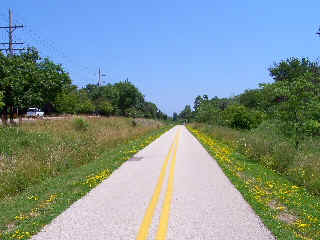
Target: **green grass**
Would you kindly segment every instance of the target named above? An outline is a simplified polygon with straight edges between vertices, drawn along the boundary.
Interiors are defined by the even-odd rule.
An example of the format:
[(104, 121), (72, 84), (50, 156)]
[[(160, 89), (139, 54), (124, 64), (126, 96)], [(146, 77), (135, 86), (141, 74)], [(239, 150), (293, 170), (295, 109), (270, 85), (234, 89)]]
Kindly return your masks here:
[(220, 140), (215, 139), (195, 129), (189, 127), (189, 129), (199, 140), (207, 150), (217, 161), (225, 173), (247, 201), (261, 218), (264, 223), (278, 239), (320, 239), (320, 197), (312, 194), (304, 188), (296, 186), (287, 178), (281, 175), (275, 171), (267, 168), (257, 161), (253, 161), (242, 154), (238, 153), (231, 147), (225, 144)]
[(0, 200), (0, 239), (27, 239), (42, 229), (43, 226), (47, 224), (67, 208), (74, 202), (82, 197), (98, 184), (108, 177), (112, 172), (141, 149), (142, 149), (170, 128), (170, 126), (162, 126), (162, 127), (151, 130), (144, 134), (119, 143), (114, 147), (105, 149), (98, 158), (71, 170), (65, 171), (57, 176), (48, 177), (39, 183), (31, 185), (17, 194), (10, 194)]
[(102, 118), (83, 118), (78, 118), (49, 121), (45, 120), (25, 123), (20, 127), (0, 127), (0, 199), (18, 194), (33, 185), (41, 182), (49, 177), (54, 177), (87, 164), (99, 158), (102, 153), (117, 146), (117, 145), (144, 135), (162, 126), (162, 123), (152, 120), (144, 120), (133, 126), (131, 119), (118, 117)]
[(198, 129), (202, 132), (234, 148), (237, 152), (241, 153), (251, 160), (259, 163), (270, 169), (274, 170), (291, 181), (293, 183), (299, 186), (307, 188), (311, 192), (320, 196), (320, 136), (306, 136), (300, 143), (297, 149), (293, 140), (283, 135), (280, 129), (281, 125), (278, 121), (264, 121), (258, 128), (248, 131), (232, 129), (227, 127), (195, 123), (190, 125), (194, 128)]

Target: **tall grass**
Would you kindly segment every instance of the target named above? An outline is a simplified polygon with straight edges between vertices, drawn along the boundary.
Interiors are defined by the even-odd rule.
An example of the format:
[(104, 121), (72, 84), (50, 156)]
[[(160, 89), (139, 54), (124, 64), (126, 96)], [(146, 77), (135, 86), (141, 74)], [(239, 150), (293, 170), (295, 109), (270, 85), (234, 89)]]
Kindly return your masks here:
[(320, 138), (310, 137), (304, 139), (297, 150), (293, 141), (282, 135), (277, 122), (272, 121), (262, 123), (258, 128), (250, 131), (241, 131), (225, 127), (194, 123), (192, 127), (206, 133), (214, 138), (227, 144), (233, 148), (234, 150), (243, 154), (252, 161), (256, 161), (286, 177), (295, 184), (306, 187), (310, 191), (319, 195), (320, 193)]
[(39, 182), (51, 176), (55, 176), (74, 168), (81, 166), (98, 158), (103, 152), (114, 147), (118, 144), (123, 143), (143, 135), (159, 127), (161, 123), (154, 121), (139, 121), (134, 127), (130, 119), (117, 117), (103, 118), (86, 118), (82, 118), (58, 120), (45, 120), (25, 123), (20, 127), (14, 127), (8, 128), (0, 127), (0, 199), (6, 196), (13, 195), (25, 189), (31, 185)]

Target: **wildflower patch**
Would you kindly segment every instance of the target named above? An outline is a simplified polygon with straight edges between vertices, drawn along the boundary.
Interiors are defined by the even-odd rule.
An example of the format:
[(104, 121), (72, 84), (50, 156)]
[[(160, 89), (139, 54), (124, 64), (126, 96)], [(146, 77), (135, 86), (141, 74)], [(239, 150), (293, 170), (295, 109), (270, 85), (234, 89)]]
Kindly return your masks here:
[(304, 188), (293, 184), (286, 178), (254, 161), (251, 161), (244, 156), (238, 153), (230, 146), (223, 144), (198, 130), (188, 126), (189, 131), (200, 141), (207, 150), (217, 161), (225, 173), (260, 217), (265, 224), (274, 234), (279, 239), (320, 239), (320, 198), (311, 194)]

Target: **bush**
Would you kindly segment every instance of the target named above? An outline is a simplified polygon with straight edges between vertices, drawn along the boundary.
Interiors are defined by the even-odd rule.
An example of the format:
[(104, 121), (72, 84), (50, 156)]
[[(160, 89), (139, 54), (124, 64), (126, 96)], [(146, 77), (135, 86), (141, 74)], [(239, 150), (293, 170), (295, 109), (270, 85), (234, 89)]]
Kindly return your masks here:
[(89, 126), (89, 124), (85, 119), (81, 118), (75, 118), (73, 121), (73, 125), (76, 130), (79, 131), (87, 131)]
[(240, 129), (245, 129), (249, 130), (253, 128), (255, 128), (261, 123), (264, 118), (264, 116), (262, 112), (251, 110), (241, 105), (231, 105), (223, 112), (223, 116), (225, 124), (226, 125), (233, 128)]
[(305, 122), (304, 122), (303, 126), (303, 130), (306, 135), (310, 136), (319, 135), (320, 133), (320, 123), (318, 121), (314, 120), (309, 120)]
[(111, 115), (114, 109), (111, 103), (107, 101), (103, 101), (99, 103), (98, 102), (96, 109), (98, 113), (102, 115), (109, 116)]

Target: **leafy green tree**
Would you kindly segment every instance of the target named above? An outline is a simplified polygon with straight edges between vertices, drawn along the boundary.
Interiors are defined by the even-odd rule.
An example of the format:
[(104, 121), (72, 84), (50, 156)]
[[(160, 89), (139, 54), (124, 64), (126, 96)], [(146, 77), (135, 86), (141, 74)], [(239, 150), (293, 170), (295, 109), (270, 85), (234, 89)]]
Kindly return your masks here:
[(144, 102), (143, 107), (144, 117), (147, 118), (153, 118), (153, 119), (157, 118), (157, 113), (158, 109), (156, 105), (154, 103), (150, 102)]
[(179, 114), (179, 118), (187, 120), (189, 123), (192, 117), (192, 113), (190, 105), (186, 105), (183, 111)]
[(178, 119), (178, 115), (175, 111), (173, 114), (172, 120), (175, 121), (179, 120)]
[(223, 112), (223, 116), (225, 124), (230, 127), (238, 129), (250, 129), (255, 128), (263, 121), (264, 117), (263, 113), (258, 111), (252, 110), (249, 109), (242, 105), (229, 105), (225, 111)]
[(111, 103), (107, 101), (101, 101), (97, 104), (96, 108), (97, 112), (102, 115), (106, 116), (110, 116), (112, 113), (114, 109)]
[(95, 105), (93, 103), (89, 98), (87, 92), (83, 90), (79, 90), (81, 91), (78, 91), (78, 97), (77, 112), (80, 113), (88, 113), (86, 114), (94, 113), (96, 109)]
[(261, 105), (261, 100), (262, 96), (261, 91), (260, 89), (253, 89), (251, 90), (247, 90), (239, 96), (240, 104), (243, 105), (248, 108), (255, 109), (259, 109)]
[(37, 50), (33, 48), (29, 48), (28, 50), (19, 55), (7, 56), (0, 54), (0, 89), (4, 94), (4, 101), (5, 105), (3, 109), (3, 114), (5, 115), (10, 114), (12, 119), (14, 111), (15, 113), (18, 109), (20, 114), (24, 112), (28, 107), (41, 107), (49, 102), (53, 102), (58, 94), (67, 86), (71, 84), (71, 80), (68, 75), (62, 68), (61, 65), (57, 65), (47, 59), (41, 60)]
[(273, 92), (277, 100), (277, 107), (274, 116), (284, 122), (283, 129), (287, 135), (294, 137), (295, 142), (297, 148), (300, 141), (306, 133), (306, 129), (310, 129), (310, 125), (317, 128), (319, 126), (320, 94), (320, 88), (311, 82), (309, 78), (313, 78), (312, 73), (305, 73), (305, 74), (296, 78), (291, 81), (279, 81), (273, 84), (263, 86)]
[(3, 106), (4, 108), (5, 103), (3, 101), (3, 94), (4, 93), (0, 92), (0, 110), (1, 110)]
[(65, 113), (74, 114), (78, 112), (79, 106), (79, 97), (76, 89), (72, 89), (74, 90), (65, 91), (57, 95), (55, 102), (55, 106), (58, 112), (61, 113)]
[(123, 116), (125, 113), (126, 109), (128, 109), (132, 107), (143, 110), (144, 97), (140, 92), (133, 84), (126, 80), (127, 81), (120, 82), (115, 84), (114, 86), (118, 91), (119, 96), (118, 101), (116, 105), (120, 110)]
[(202, 103), (203, 99), (199, 94), (195, 99), (194, 102), (194, 106), (193, 107), (195, 112), (197, 112), (199, 108), (201, 103)]
[(276, 63), (271, 67), (269, 68), (270, 74), (276, 82), (281, 81), (293, 81), (299, 77), (303, 76), (306, 72), (310, 75), (309, 77), (312, 82), (315, 83), (319, 84), (320, 74), (320, 67), (318, 63), (319, 62), (313, 62), (306, 58), (299, 59), (299, 58), (292, 57), (282, 61), (280, 63)]

